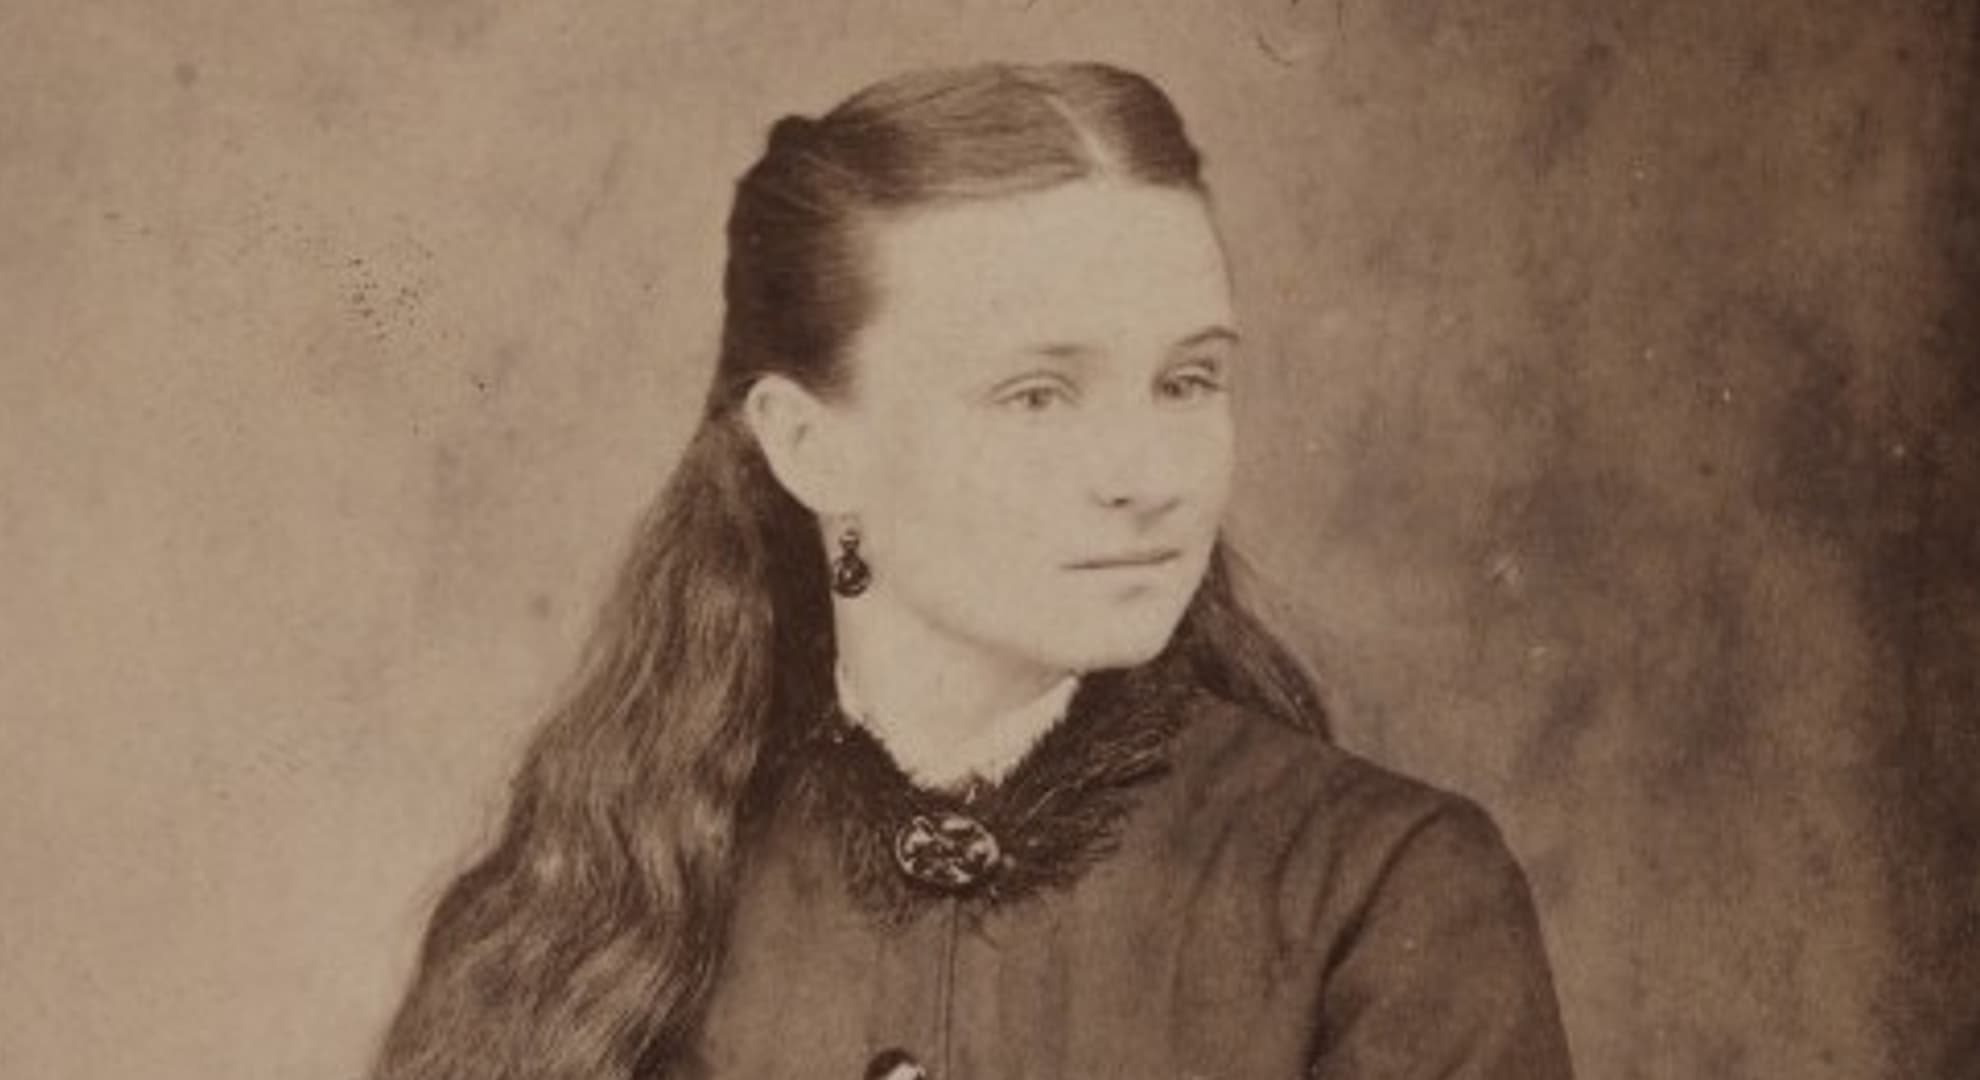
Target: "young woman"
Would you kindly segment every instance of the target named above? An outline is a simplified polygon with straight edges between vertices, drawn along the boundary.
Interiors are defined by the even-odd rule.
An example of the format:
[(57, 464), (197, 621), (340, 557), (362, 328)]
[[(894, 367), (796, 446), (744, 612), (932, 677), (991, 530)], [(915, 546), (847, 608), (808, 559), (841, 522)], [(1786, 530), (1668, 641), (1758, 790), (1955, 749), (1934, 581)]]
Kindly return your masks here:
[(1195, 151), (1169, 101), (1145, 78), (1102, 65), (990, 66), (910, 74), (870, 87), (819, 119), (784, 118), (738, 187), (731, 217), (721, 357), (700, 427), (641, 531), (574, 691), (530, 747), (499, 842), (452, 885), (434, 913), (416, 977), (382, 1049), (378, 1080), (688, 1077), (1559, 1077), (1569, 1069), (1540, 937), (1524, 880), (1488, 817), (1471, 803), (1387, 772), (1330, 745), (1314, 691), (1289, 653), (1238, 604), (1219, 535), (1233, 461), (1230, 384), (1243, 373), (1226, 268)]

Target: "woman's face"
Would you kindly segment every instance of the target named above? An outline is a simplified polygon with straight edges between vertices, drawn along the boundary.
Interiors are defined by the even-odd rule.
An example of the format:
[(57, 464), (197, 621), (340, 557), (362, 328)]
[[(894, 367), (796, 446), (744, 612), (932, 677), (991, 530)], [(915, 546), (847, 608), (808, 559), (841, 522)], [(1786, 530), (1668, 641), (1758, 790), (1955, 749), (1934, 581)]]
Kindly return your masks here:
[(1088, 181), (1028, 194), (938, 207), (873, 224), (865, 235), (876, 310), (849, 346), (853, 391), (839, 407), (854, 446), (854, 507), (875, 582), (857, 604), (886, 605), (955, 645), (983, 651), (996, 661), (1078, 671), (1132, 665), (1152, 657), (1166, 644), (1204, 573), (1227, 498), (1234, 452), (1228, 389), (1237, 356), (1228, 274), (1206, 204), (1193, 194), (1143, 185)]

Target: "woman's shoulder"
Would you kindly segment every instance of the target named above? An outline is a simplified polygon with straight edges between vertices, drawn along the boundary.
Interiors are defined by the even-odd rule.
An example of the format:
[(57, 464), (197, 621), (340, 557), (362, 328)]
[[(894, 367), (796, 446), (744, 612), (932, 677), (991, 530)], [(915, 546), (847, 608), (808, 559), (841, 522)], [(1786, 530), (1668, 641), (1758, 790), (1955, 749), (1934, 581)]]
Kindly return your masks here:
[[(1193, 895), (1265, 915), (1253, 921), (1275, 956), (1309, 958), (1321, 1031), (1328, 1032), (1314, 1075), (1393, 1074), (1399, 1060), (1461, 1061), (1466, 1076), (1568, 1077), (1571, 1072), (1538, 918), (1524, 874), (1489, 814), (1468, 798), (1395, 771), (1255, 710), (1210, 700), (1195, 708), (1175, 748), (1172, 814), (1167, 820), (1168, 868), (1187, 867)], [(1229, 933), (1227, 919), (1219, 946), (1246, 939)]]
[(1331, 805), (1334, 813), (1408, 821), (1445, 813), (1483, 813), (1466, 797), (1390, 768), (1343, 747), (1317, 731), (1301, 729), (1263, 710), (1204, 694), (1193, 699), (1171, 760), (1184, 783), (1200, 786), (1202, 796), (1247, 801)]
[(1206, 696), (1197, 699), (1170, 757), (1182, 821), (1190, 828), (1258, 848), (1259, 855), (1286, 869), (1301, 864), (1335, 879), (1362, 879), (1371, 885), (1402, 858), (1441, 865), (1457, 875), (1489, 879), (1519, 874), (1494, 818), (1471, 798), (1384, 766), (1336, 744), (1317, 732), (1302, 730), (1258, 709)]

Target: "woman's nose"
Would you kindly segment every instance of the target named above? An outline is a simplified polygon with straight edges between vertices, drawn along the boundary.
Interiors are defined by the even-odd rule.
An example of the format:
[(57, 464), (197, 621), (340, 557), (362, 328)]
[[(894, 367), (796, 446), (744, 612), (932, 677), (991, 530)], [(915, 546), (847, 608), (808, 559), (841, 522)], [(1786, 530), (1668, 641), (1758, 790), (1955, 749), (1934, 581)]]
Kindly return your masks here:
[(1156, 408), (1120, 409), (1098, 423), (1089, 449), (1086, 481), (1093, 499), (1103, 506), (1152, 512), (1164, 510), (1181, 501), (1189, 488), (1191, 470), (1187, 451), (1190, 440)]

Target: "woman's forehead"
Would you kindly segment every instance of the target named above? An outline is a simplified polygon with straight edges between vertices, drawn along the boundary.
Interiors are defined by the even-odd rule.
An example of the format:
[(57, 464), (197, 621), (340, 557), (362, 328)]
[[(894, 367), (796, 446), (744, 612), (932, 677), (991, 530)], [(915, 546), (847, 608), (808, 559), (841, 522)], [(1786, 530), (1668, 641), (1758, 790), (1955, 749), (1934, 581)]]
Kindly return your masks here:
[(1026, 349), (1041, 345), (1109, 351), (1180, 341), (1206, 328), (1232, 325), (1229, 279), (1219, 241), (1204, 201), (1192, 192), (1107, 181), (1080, 181), (1034, 193), (948, 204), (876, 222), (866, 232), (867, 271), (876, 303), (860, 338), (875, 349), (924, 348), (935, 341), (971, 354)]

